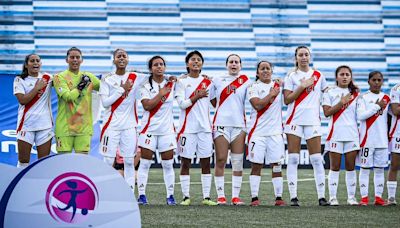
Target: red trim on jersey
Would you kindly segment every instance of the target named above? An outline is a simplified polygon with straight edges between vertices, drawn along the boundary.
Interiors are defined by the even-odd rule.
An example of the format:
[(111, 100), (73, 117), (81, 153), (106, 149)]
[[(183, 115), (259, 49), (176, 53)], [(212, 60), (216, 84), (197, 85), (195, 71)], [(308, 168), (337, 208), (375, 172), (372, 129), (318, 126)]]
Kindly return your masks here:
[(247, 82), (248, 78), (246, 75), (241, 75), (237, 78), (222, 90), (220, 97), (219, 103), (216, 111), (214, 116), (213, 123), (214, 126), (218, 112), (219, 109), (224, 102), (231, 94), (236, 93), (233, 91), (232, 93), (231, 87), (234, 87), (236, 91), (236, 89), (237, 89)]
[(357, 92), (353, 94), (352, 98), (348, 103), (348, 105), (344, 107), (342, 106), (340, 110), (333, 115), (332, 122), (332, 126), (327, 138), (326, 141), (329, 141), (331, 138), (333, 133), (335, 121), (336, 122), (340, 116), (346, 109), (346, 108), (350, 106), (352, 102), (356, 99), (359, 94), (358, 92)]
[(389, 135), (389, 139), (392, 139), (393, 136), (397, 127), (398, 122), (399, 118), (399, 116), (396, 116), (396, 119), (395, 124), (392, 130)]
[[(168, 92), (158, 103), (151, 111), (150, 109), (149, 117), (147, 123), (141, 132), (141, 134), (144, 134), (149, 126), (151, 118), (156, 114), (164, 103), (168, 98), (170, 94), (170, 92)], [(173, 84), (173, 82), (169, 81), (168, 82), (165, 86), (165, 87), (172, 88)]]
[[(204, 78), (199, 84), (197, 87), (190, 96), (189, 99), (195, 96), (198, 91), (202, 89), (206, 89), (211, 83), (210, 79)], [(177, 135), (177, 142), (179, 139), (180, 135), (184, 132), (186, 125), (187, 117), (189, 113), (195, 104), (196, 102), (189, 106), (191, 107), (186, 108), (185, 112), (185, 116), (184, 121), (180, 130), (178, 134)]]
[[(252, 135), (254, 132), (258, 123), (259, 118), (267, 111), (272, 104), (274, 100), (273, 100), (262, 109), (258, 111), (257, 110), (257, 114), (255, 122), (253, 126), (248, 135), (248, 142), (249, 144), (252, 136)], [(279, 83), (275, 82), (273, 88), (278, 88), (280, 87)], [(247, 146), (246, 155), (247, 156), (248, 154), (248, 148)]]
[[(111, 105), (111, 112), (109, 117), (107, 121), (103, 127), (101, 132), (100, 139), (101, 140), (112, 119), (113, 114), (114, 112), (119, 106), (124, 101), (125, 97), (126, 96), (122, 95)], [(133, 85), (137, 77), (135, 73), (130, 73), (127, 79), (128, 80), (132, 80), (132, 83)], [(130, 88), (128, 92), (130, 92), (131, 88)], [(136, 108), (136, 104), (135, 103), (135, 108)], [(135, 110), (135, 115), (136, 113), (136, 109)]]
[(312, 75), (312, 77), (316, 78), (315, 80), (314, 78), (314, 82), (313, 86), (308, 87), (304, 89), (297, 99), (295, 99), (295, 103), (291, 114), (286, 122), (287, 125), (290, 124), (293, 118), (297, 107), (311, 92), (306, 91), (311, 88), (313, 89), (319, 80), (321, 75), (320, 72), (316, 71), (314, 71)]
[(32, 100), (25, 105), (23, 113), (21, 119), (20, 123), (17, 129), (17, 133), (21, 130), (24, 122), (26, 113), (27, 113), (32, 106), (38, 101), (43, 93), (46, 89), (48, 84), (49, 79), (50, 81), (50, 76), (46, 74), (45, 73), (42, 77), (42, 79), (46, 79), (44, 81), (46, 82), (46, 86), (40, 90)]
[[(366, 122), (366, 129), (364, 137), (360, 145), (360, 147), (364, 147), (365, 146), (368, 135), (368, 130), (377, 119), (380, 115), (377, 113), (367, 119)], [(386, 108), (390, 101), (390, 97), (389, 96), (385, 94), (382, 99), (383, 100), (385, 100), (387, 102), (384, 108), (379, 109), (381, 110), (384, 110)]]

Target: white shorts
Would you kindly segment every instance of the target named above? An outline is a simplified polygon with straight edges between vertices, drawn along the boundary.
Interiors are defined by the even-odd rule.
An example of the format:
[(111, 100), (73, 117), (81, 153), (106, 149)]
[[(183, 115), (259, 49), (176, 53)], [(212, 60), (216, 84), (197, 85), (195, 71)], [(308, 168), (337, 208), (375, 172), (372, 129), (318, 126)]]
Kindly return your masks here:
[(266, 136), (252, 137), (249, 143), (248, 148), (248, 159), (253, 163), (264, 164), (265, 160), (269, 163), (280, 163), (284, 158), (285, 150), (284, 141), (282, 135), (274, 135), (272, 136)]
[(54, 135), (54, 133), (51, 128), (47, 129), (38, 131), (19, 131), (17, 135), (17, 139), (28, 143), (32, 145), (40, 146), (52, 139), (52, 138)]
[(120, 130), (122, 131), (117, 130), (113, 130), (107, 129), (104, 134), (100, 142), (99, 150), (102, 155), (108, 157), (116, 157), (116, 153), (118, 148), (120, 149), (120, 155), (123, 157), (128, 157), (128, 158), (132, 157), (136, 154), (137, 142), (137, 137), (136, 128), (129, 128), (131, 129)]
[(163, 135), (142, 134), (140, 134), (139, 139), (139, 147), (143, 148), (148, 149), (154, 152), (157, 150), (160, 153), (175, 149), (177, 148), (176, 138), (175, 134)]
[(352, 151), (356, 151), (360, 150), (360, 146), (359, 141), (326, 141), (325, 148), (324, 150), (326, 151), (333, 152), (341, 154), (344, 154)]
[(400, 153), (400, 137), (394, 137), (394, 139), (393, 137), (389, 143), (389, 146), (390, 152), (395, 153)]
[(386, 148), (361, 148), (358, 158), (360, 163), (360, 167), (365, 168), (370, 168), (374, 167), (383, 168), (387, 167), (389, 163), (389, 156), (388, 149)]
[(243, 132), (245, 132), (244, 128), (240, 127), (219, 126), (216, 126), (216, 130), (213, 131), (213, 138), (215, 139), (220, 136), (222, 135), (229, 143), (231, 143)]
[(180, 157), (189, 158), (187, 159), (192, 159), (195, 157), (195, 153), (196, 153), (198, 158), (207, 158), (212, 156), (213, 152), (213, 148), (212, 133), (210, 132), (201, 132), (197, 133), (190, 133), (182, 134), (178, 140), (177, 150), (179, 154)]
[(321, 132), (320, 125), (300, 125), (290, 124), (284, 126), (284, 133), (289, 134), (295, 135), (301, 138), (304, 134), (304, 139), (307, 140), (322, 135)]

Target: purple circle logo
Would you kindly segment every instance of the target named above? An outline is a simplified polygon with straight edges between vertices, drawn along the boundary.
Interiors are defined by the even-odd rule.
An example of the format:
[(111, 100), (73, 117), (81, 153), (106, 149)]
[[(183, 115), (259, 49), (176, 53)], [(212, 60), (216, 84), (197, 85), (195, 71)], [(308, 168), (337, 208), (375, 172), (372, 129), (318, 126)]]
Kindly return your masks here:
[(80, 223), (84, 221), (88, 218), (90, 213), (94, 211), (98, 204), (99, 199), (97, 189), (93, 181), (83, 174), (74, 172), (69, 172), (60, 175), (53, 180), (47, 188), (46, 197), (46, 207), (51, 216), (57, 221), (62, 221), (68, 223)]

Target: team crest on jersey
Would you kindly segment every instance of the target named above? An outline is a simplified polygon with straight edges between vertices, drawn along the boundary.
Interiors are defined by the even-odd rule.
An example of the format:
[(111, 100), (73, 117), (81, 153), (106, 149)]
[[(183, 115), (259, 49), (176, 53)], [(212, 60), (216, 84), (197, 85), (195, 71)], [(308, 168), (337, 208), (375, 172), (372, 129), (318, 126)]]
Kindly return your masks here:
[(314, 81), (318, 81), (318, 77), (314, 75), (313, 78), (314, 76)]
[(240, 83), (238, 84), (243, 84), (243, 79), (241, 78), (239, 78), (238, 82)]
[(207, 88), (207, 86), (205, 82), (202, 83), (202, 88), (205, 89)]

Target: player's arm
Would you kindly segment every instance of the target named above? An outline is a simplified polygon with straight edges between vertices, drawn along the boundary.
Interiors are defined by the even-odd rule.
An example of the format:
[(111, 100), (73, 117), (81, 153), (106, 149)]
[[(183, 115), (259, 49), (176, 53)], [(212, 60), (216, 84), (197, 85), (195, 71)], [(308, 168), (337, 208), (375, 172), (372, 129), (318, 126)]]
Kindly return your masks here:
[[(313, 77), (309, 77), (311, 78), (301, 80), (301, 84), (293, 91), (285, 89), (284, 90), (283, 95), (284, 93), (284, 103), (287, 105), (293, 103), (300, 95), (304, 90), (305, 89), (310, 86), (313, 85), (314, 81), (314, 79)], [(285, 83), (287, 86), (286, 80)]]
[[(109, 107), (125, 93), (125, 91), (123, 87), (122, 86), (116, 87), (112, 87), (108, 84), (107, 85), (106, 79), (102, 79), (100, 85), (100, 90), (99, 92), (101, 101), (104, 108), (108, 108)], [(111, 91), (110, 92), (110, 87), (111, 87)]]
[[(30, 92), (26, 93), (26, 94), (22, 92), (24, 90), (22, 89), (16, 90), (14, 93), (18, 101), (21, 105), (25, 105), (29, 103), (37, 94), (40, 94), (42, 89), (46, 87), (47, 84), (41, 79), (37, 81), (34, 87)], [(15, 87), (17, 87), (19, 86), (15, 83), (14, 82)], [(23, 80), (19, 78), (15, 80)]]
[(325, 117), (328, 117), (333, 115), (340, 111), (343, 106), (344, 105), (348, 103), (351, 99), (351, 96), (353, 96), (349, 93), (344, 96), (342, 94), (342, 96), (339, 102), (333, 106), (327, 103), (326, 102), (325, 100), (330, 98), (324, 97), (329, 95), (326, 93), (324, 93), (323, 104), (322, 103), (323, 110)]
[(280, 91), (280, 89), (278, 88), (271, 88), (271, 89), (268, 95), (263, 98), (260, 98), (255, 95), (253, 95), (251, 94), (255, 92), (249, 92), (249, 96), (250, 100), (249, 100), (252, 106), (255, 110), (259, 111), (266, 107), (268, 104), (272, 103), (275, 97), (279, 95)]
[(373, 103), (372, 103), (368, 105), (366, 104), (365, 100), (361, 97), (360, 97), (357, 102), (357, 119), (361, 121), (364, 120), (365, 120), (372, 116), (382, 108), (377, 104)]
[(400, 112), (400, 103), (392, 103), (391, 106), (392, 113), (397, 116), (399, 116)]
[(53, 82), (56, 92), (60, 98), (68, 102), (74, 101), (79, 98), (80, 92), (78, 89), (79, 88), (73, 88), (71, 91), (69, 88), (65, 79), (64, 79), (58, 75), (55, 75), (54, 78)]
[[(165, 96), (171, 91), (171, 88), (164, 86), (166, 87), (160, 88), (160, 89), (158, 94), (152, 98), (150, 98), (149, 93), (149, 92), (146, 88), (142, 88), (141, 94), (142, 92), (142, 98), (141, 102), (145, 111), (150, 111), (156, 107), (157, 105), (163, 98)], [(147, 91), (144, 91), (145, 90)]]
[(191, 98), (186, 98), (185, 95), (185, 89), (183, 84), (179, 79), (178, 81), (175, 88), (175, 98), (180, 108), (180, 109), (184, 110), (193, 105), (193, 103), (197, 100), (195, 100)]

